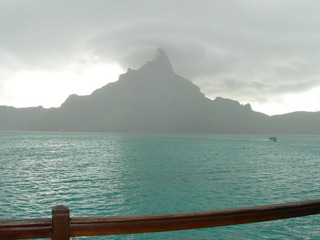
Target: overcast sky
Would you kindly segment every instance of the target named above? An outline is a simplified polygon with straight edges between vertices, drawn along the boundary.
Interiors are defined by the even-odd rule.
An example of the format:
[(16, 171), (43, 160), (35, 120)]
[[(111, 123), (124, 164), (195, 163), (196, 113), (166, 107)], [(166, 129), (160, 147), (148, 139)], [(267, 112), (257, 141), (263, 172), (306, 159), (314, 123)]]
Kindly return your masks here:
[(146, 0), (53, 0), (0, 0), (0, 105), (20, 107), (32, 106), (57, 107), (71, 94), (86, 95), (109, 82), (117, 80), (119, 74), (126, 72), (127, 68), (137, 69), (146, 62), (153, 59), (159, 46), (166, 51), (176, 72), (196, 84), (206, 96), (212, 99), (218, 96), (234, 99), (242, 103), (250, 103), (254, 110), (266, 113), (270, 115), (302, 110), (309, 111), (320, 111), (320, 1), (316, 0), (198, 0), (164, 0), (160, 1)]

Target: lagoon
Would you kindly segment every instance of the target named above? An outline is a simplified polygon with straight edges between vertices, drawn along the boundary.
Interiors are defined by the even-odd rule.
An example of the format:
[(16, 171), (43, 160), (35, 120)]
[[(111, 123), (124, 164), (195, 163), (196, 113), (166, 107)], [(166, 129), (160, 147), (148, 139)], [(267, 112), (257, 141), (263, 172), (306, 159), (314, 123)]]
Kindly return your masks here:
[[(320, 174), (320, 136), (278, 136), (278, 142), (267, 141), (269, 136), (249, 135), (193, 135), (135, 134), (60, 133), (32, 132), (1, 132), (0, 137), (0, 219), (12, 219), (42, 217), (50, 217), (52, 206), (60, 204), (69, 205), (72, 216), (108, 216), (210, 210), (309, 200), (320, 198), (319, 190)], [(243, 239), (262, 239), (254, 235)], [(141, 237), (131, 236), (127, 239), (141, 239)], [(101, 239), (119, 239), (115, 237), (102, 237)], [(265, 237), (274, 234), (263, 232)], [(201, 234), (210, 235), (210, 231)]]

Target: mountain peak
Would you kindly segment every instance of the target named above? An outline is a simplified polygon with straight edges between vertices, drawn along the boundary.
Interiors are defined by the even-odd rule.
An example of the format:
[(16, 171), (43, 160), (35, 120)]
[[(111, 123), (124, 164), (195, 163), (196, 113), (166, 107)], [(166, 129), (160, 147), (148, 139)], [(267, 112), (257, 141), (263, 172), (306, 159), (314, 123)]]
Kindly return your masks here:
[(150, 64), (154, 67), (159, 69), (162, 72), (166, 72), (171, 74), (175, 72), (174, 71), (169, 58), (166, 53), (162, 48), (159, 48), (157, 51), (156, 58), (151, 62), (149, 62), (148, 66), (150, 66)]
[[(128, 79), (141, 79), (138, 81), (151, 81), (155, 82), (160, 81), (169, 81), (176, 77), (176, 75), (174, 71), (168, 56), (167, 55), (165, 51), (161, 48), (159, 48), (156, 53), (156, 55), (154, 59), (144, 64), (143, 66), (136, 70), (132, 70), (131, 68), (128, 68), (127, 73), (120, 75), (119, 80)], [(135, 77), (132, 76), (135, 75)]]
[(156, 61), (163, 61), (170, 62), (169, 58), (166, 53), (162, 48), (160, 48), (157, 50)]

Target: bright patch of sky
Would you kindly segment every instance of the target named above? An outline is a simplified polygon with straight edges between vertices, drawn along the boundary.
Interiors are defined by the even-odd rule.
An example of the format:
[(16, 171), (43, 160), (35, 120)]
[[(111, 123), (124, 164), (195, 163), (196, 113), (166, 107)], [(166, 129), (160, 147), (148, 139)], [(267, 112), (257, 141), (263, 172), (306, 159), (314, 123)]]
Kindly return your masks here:
[(120, 66), (116, 64), (95, 63), (84, 66), (80, 65), (72, 65), (61, 71), (46, 71), (36, 70), (32, 71), (24, 70), (11, 75), (6, 83), (3, 87), (5, 94), (0, 97), (1, 102), (3, 105), (19, 107), (42, 106), (46, 108), (55, 107), (59, 107), (66, 99), (70, 94), (89, 95), (95, 90), (109, 83), (118, 80), (119, 74), (124, 73)]

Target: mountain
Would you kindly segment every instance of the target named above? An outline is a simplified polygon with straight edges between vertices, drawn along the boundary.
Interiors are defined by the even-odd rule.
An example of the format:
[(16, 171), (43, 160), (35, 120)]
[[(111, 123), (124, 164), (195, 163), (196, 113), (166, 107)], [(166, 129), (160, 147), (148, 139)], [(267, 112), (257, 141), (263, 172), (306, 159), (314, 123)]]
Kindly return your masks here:
[(253, 134), (288, 133), (297, 134), (320, 134), (320, 113), (295, 113), (270, 117), (264, 114), (252, 110), (250, 104), (242, 105), (236, 101), (219, 97), (214, 100), (207, 99), (199, 88), (190, 81), (175, 73), (168, 57), (163, 50), (159, 49), (154, 60), (147, 63), (137, 70), (128, 69), (126, 73), (120, 76), (118, 81), (110, 83), (86, 96), (70, 95), (62, 105), (58, 108), (45, 109), (41, 107), (33, 108), (16, 108), (4, 106), (0, 106), (0, 130), (64, 131), (95, 132), (138, 132), (161, 133), (210, 133)]

